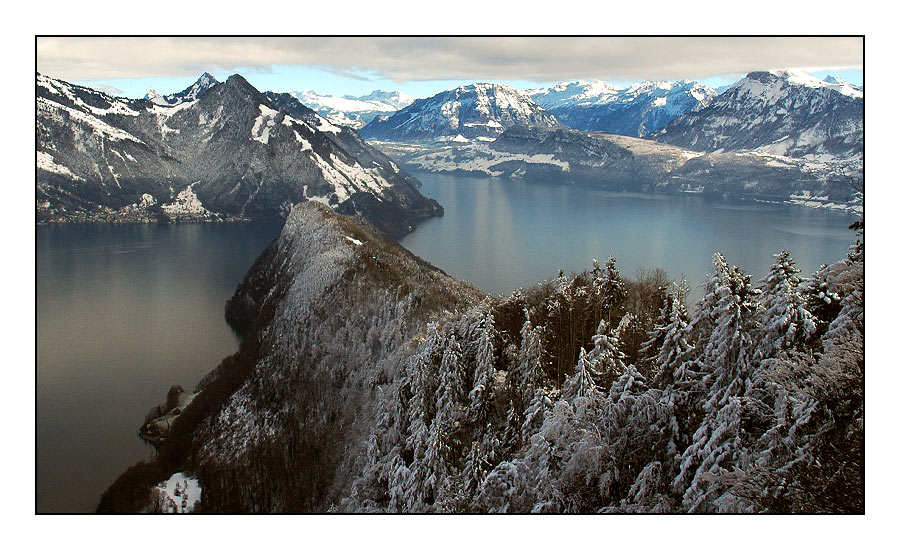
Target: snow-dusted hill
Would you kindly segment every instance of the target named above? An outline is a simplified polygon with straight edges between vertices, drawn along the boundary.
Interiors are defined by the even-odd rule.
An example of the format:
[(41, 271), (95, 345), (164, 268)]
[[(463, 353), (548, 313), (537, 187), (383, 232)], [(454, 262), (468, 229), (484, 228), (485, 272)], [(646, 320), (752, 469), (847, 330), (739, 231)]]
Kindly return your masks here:
[(671, 121), (686, 112), (706, 106), (716, 95), (715, 90), (690, 80), (673, 82), (659, 81), (650, 81), (638, 83), (626, 88), (621, 88), (600, 80), (561, 82), (549, 89), (533, 89), (526, 92), (539, 104), (556, 116), (560, 121), (570, 128), (587, 131), (601, 131), (614, 134), (642, 137), (664, 127)]
[(506, 85), (486, 83), (476, 83), (443, 92), (426, 99), (420, 99), (389, 117), (374, 120), (360, 130), (360, 134), (367, 139), (394, 141), (449, 141), (466, 142), (474, 140), (490, 141), (508, 128), (520, 125), (547, 128), (563, 127), (556, 118), (534, 102), (530, 97)]
[(37, 74), (37, 161), (36, 202), (39, 221), (124, 221), (166, 219), (283, 218), (296, 202), (319, 201), (347, 214), (362, 213), (388, 233), (398, 236), (411, 230), (417, 219), (441, 213), (440, 206), (416, 192), (417, 181), (378, 151), (368, 146), (353, 130), (335, 125), (300, 104), (293, 115), (282, 111), (238, 74), (219, 84), (206, 75), (184, 92), (152, 100), (126, 100)]
[(715, 98), (707, 107), (686, 113), (650, 138), (699, 151), (732, 151), (746, 149), (821, 162), (839, 161), (853, 163), (859, 170), (863, 152), (863, 91), (841, 80), (833, 78), (822, 80), (798, 71), (752, 72)]
[[(379, 387), (395, 379), (409, 351), (431, 320), (482, 301), (485, 295), (467, 283), (450, 278), (383, 235), (362, 219), (338, 216), (320, 204), (308, 203), (294, 206), (281, 233), (251, 268), (225, 310), (228, 320), (250, 328), (238, 353), (226, 359), (198, 385), (198, 393), (160, 445), (159, 468), (168, 468), (167, 458), (191, 448), (195, 451), (172, 462), (188, 461), (202, 494), (202, 512), (324, 512), (337, 497), (347, 492), (360, 457), (365, 456), (366, 436), (378, 421)], [(99, 511), (117, 500), (105, 494)]]
[(797, 202), (805, 205), (840, 209), (859, 208), (860, 196), (827, 164), (758, 151), (741, 150), (732, 152), (705, 153), (640, 138), (595, 132), (590, 133), (567, 129), (545, 130), (515, 126), (488, 143), (409, 144), (378, 142), (372, 143), (412, 170), (519, 179), (562, 184), (584, 184), (608, 190), (699, 193), (773, 201)]
[(354, 96), (346, 95), (341, 97), (318, 94), (314, 91), (306, 91), (301, 90), (290, 93), (302, 103), (328, 119), (333, 123), (358, 129), (380, 116), (388, 116), (409, 105), (413, 102), (414, 98), (400, 92), (389, 92), (378, 90), (363, 96)]

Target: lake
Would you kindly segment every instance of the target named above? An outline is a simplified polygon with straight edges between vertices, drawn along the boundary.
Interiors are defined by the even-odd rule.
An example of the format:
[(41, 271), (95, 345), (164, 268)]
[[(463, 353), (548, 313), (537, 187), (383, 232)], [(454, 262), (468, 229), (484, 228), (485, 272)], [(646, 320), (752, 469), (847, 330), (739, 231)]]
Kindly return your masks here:
[(224, 357), (237, 350), (238, 340), (224, 321), (224, 305), (256, 258), (280, 230), (280, 225), (256, 223), (214, 223), (170, 225), (53, 225), (36, 227), (36, 511), (41, 512), (94, 512), (103, 491), (129, 466), (152, 455), (153, 449), (138, 438), (137, 431), (148, 409), (164, 401), (169, 387), (176, 383), (189, 390)]
[(532, 183), (494, 178), (478, 178), (416, 173), (423, 186), (419, 191), (443, 204), (445, 216), (426, 221), (400, 242), (405, 247), (455, 277), (465, 279), (491, 294), (509, 294), (518, 288), (556, 277), (561, 269), (568, 273), (591, 269), (594, 257), (602, 263), (613, 255), (622, 274), (633, 277), (638, 268), (662, 268), (674, 279), (684, 274), (693, 287), (689, 299), (699, 300), (715, 252), (722, 252), (728, 262), (739, 266), (757, 282), (764, 279), (773, 261), (773, 255), (787, 248), (806, 277), (821, 265), (844, 258), (856, 235), (848, 227), (856, 218), (853, 214), (790, 205), (714, 200), (695, 195), (608, 193), (589, 188)]

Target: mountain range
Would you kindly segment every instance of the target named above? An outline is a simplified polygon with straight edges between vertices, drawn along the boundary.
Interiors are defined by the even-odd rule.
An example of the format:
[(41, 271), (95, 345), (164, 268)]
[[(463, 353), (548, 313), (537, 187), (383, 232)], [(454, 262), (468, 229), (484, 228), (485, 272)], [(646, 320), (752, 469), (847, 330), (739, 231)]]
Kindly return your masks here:
[[(447, 108), (447, 92), (422, 100), (361, 132), (376, 139), (375, 145), (413, 170), (518, 178), (567, 184), (577, 183), (637, 191), (697, 192), (765, 200), (790, 201), (811, 206), (845, 207), (847, 202), (860, 200), (847, 178), (862, 180), (862, 91), (836, 78), (822, 80), (794, 71), (751, 73), (721, 93), (689, 81), (671, 83), (647, 82), (623, 90), (601, 81), (565, 82), (551, 89), (529, 90), (529, 95), (561, 118), (605, 110), (606, 114), (594, 120), (618, 128), (611, 132), (578, 131), (544, 120), (517, 119), (517, 125), (504, 126), (497, 118), (479, 119), (479, 128), (489, 124), (499, 130), (492, 137), (455, 135), (461, 126), (468, 130), (472, 123), (450, 123), (453, 111)], [(663, 128), (639, 138), (633, 135), (650, 130), (661, 117), (673, 117)]]
[(750, 150), (822, 162), (839, 161), (861, 164), (863, 152), (863, 90), (833, 77), (823, 80), (798, 71), (751, 72), (704, 107), (686, 113), (649, 137), (655, 140), (704, 152)]
[[(151, 90), (144, 99), (127, 100), (37, 74), (36, 212), (38, 221), (121, 221), (247, 219), (283, 218), (293, 204), (310, 200), (324, 202), (342, 213), (360, 214), (396, 237), (412, 230), (417, 220), (442, 213), (440, 205), (416, 192), (417, 180), (402, 168), (598, 185), (612, 189), (697, 192), (824, 205), (859, 200), (845, 179), (862, 180), (863, 140), (863, 90), (834, 77), (820, 79), (795, 71), (752, 72), (720, 93), (693, 82), (646, 82), (622, 89), (602, 81), (562, 82), (551, 88), (521, 92), (503, 84), (477, 83), (446, 91), (401, 107), (409, 98), (389, 91), (339, 99), (397, 111), (375, 118), (357, 132), (333, 122), (298, 99), (299, 93), (261, 93), (236, 74), (222, 84), (207, 73), (182, 92), (163, 96)], [(610, 131), (582, 131), (565, 127), (563, 120), (574, 126), (599, 124)]]
[(290, 93), (304, 105), (329, 119), (332, 123), (358, 129), (380, 116), (388, 116), (409, 105), (413, 102), (414, 98), (400, 92), (389, 92), (377, 90), (362, 96), (353, 96), (347, 95), (340, 97), (329, 95), (321, 95), (313, 91), (306, 91), (301, 90)]
[(342, 213), (366, 215), (382, 230), (397, 237), (412, 230), (418, 219), (443, 213), (439, 205), (416, 191), (418, 181), (381, 153), (367, 145), (352, 129), (338, 126), (296, 102), (293, 116), (282, 111), (238, 74), (221, 83), (207, 74), (183, 92), (166, 96), (149, 93), (147, 99), (127, 100), (37, 74), (37, 141), (36, 204), (38, 221), (100, 221), (254, 219), (283, 219), (296, 202), (319, 201)]
[(689, 80), (673, 82), (661, 81), (650, 81), (638, 83), (626, 88), (621, 88), (600, 80), (560, 82), (552, 88), (535, 89), (526, 91), (536, 102), (554, 115), (569, 128), (587, 131), (600, 131), (627, 136), (642, 137), (664, 127), (674, 119), (689, 111), (707, 106), (716, 95), (714, 89)]

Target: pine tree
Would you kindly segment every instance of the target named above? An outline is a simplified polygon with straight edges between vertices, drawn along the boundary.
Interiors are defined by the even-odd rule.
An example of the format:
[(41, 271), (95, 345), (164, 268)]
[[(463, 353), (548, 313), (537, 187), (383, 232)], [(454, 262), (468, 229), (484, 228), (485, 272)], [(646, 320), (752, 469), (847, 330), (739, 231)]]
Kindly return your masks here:
[(543, 327), (533, 327), (529, 313), (526, 309), (526, 319), (521, 330), (521, 344), (519, 348), (517, 370), (517, 379), (518, 385), (517, 392), (523, 403), (530, 403), (539, 387), (543, 386), (545, 382), (544, 359), (544, 353), (542, 339)]
[(675, 373), (678, 367), (690, 359), (695, 348), (690, 342), (689, 328), (690, 324), (685, 298), (688, 290), (686, 281), (683, 277), (675, 287), (670, 302), (664, 325), (658, 326), (655, 332), (657, 340), (661, 335), (661, 339), (655, 354), (650, 360), (655, 366), (654, 385), (659, 388), (664, 388), (675, 383)]
[(601, 321), (593, 338), (593, 347), (588, 355), (588, 359), (592, 365), (596, 374), (593, 378), (597, 388), (605, 392), (610, 386), (621, 374), (625, 372), (624, 355), (619, 349), (616, 331), (610, 332), (606, 321)]
[(749, 442), (742, 437), (741, 428), (742, 399), (751, 387), (753, 336), (757, 329), (758, 291), (750, 287), (750, 278), (736, 267), (729, 267), (722, 255), (717, 253), (714, 257), (714, 270), (707, 285), (707, 294), (701, 301), (696, 318), (708, 324), (701, 329), (710, 331), (699, 359), (710, 385), (702, 406), (705, 416), (699, 427), (693, 434), (692, 443), (685, 451), (675, 485), (685, 491), (684, 504), (689, 511), (733, 511), (734, 502), (726, 494), (722, 484), (709, 481), (707, 475), (720, 473), (734, 467), (742, 467), (745, 447)]
[(806, 300), (798, 290), (803, 280), (799, 277), (800, 270), (795, 267), (794, 261), (786, 250), (775, 256), (775, 262), (771, 267), (769, 274), (762, 289), (762, 317), (760, 321), (760, 331), (756, 353), (758, 359), (773, 357), (778, 351), (795, 347), (813, 337), (816, 331), (815, 317), (806, 309)]
[(608, 325), (618, 324), (620, 318), (624, 313), (624, 307), (627, 294), (626, 284), (616, 267), (616, 261), (614, 257), (609, 257), (606, 263), (599, 282), (599, 288), (601, 299), (601, 310), (603, 318)]
[(579, 360), (572, 376), (567, 378), (566, 382), (563, 388), (563, 394), (567, 399), (572, 400), (579, 397), (584, 397), (594, 390), (596, 386), (594, 379), (598, 375), (596, 367), (589, 358), (583, 347), (580, 349)]
[(469, 414), (471, 420), (475, 423), (483, 426), (487, 424), (488, 418), (490, 413), (494, 390), (493, 386), (496, 373), (494, 362), (494, 349), (493, 340), (495, 335), (494, 320), (493, 316), (488, 312), (484, 315), (478, 335), (475, 362), (475, 370), (473, 378), (473, 387), (468, 396), (470, 401)]

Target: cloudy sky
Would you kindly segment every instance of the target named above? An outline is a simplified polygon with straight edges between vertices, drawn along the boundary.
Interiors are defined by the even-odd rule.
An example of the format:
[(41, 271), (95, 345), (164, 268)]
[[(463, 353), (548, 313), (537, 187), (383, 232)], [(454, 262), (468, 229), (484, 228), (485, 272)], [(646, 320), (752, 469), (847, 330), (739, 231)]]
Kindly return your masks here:
[(486, 80), (504, 82), (520, 88), (551, 84), (562, 80), (598, 78), (620, 84), (652, 79), (692, 79), (716, 86), (726, 84), (753, 70), (796, 68), (819, 74), (836, 74), (862, 85), (863, 38), (777, 37), (381, 37), (232, 38), (210, 37), (37, 37), (37, 69), (44, 74), (74, 82), (87, 84), (132, 97), (142, 97), (151, 86), (164, 94), (181, 90), (206, 70), (221, 80), (238, 71), (259, 89), (279, 91), (310, 89), (331, 95), (362, 94), (375, 89), (399, 90), (421, 98), (463, 83)]

